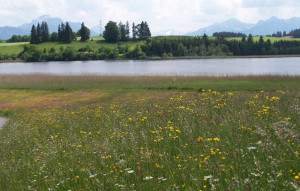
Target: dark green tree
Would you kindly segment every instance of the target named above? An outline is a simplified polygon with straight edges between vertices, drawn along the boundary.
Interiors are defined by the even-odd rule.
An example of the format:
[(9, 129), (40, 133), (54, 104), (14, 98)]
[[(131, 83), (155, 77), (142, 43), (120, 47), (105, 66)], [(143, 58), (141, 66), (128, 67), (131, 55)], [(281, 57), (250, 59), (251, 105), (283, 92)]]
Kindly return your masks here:
[(129, 23), (127, 20), (125, 29), (126, 31), (126, 38), (129, 39), (130, 37), (130, 30)]
[(50, 41), (53, 42), (57, 42), (58, 40), (58, 33), (54, 32), (53, 32), (50, 37)]
[(58, 40), (62, 42), (65, 41), (65, 32), (66, 28), (64, 23), (61, 23), (61, 25), (59, 25), (58, 30)]
[(81, 37), (81, 41), (84, 41), (82, 42), (89, 40), (90, 36), (90, 30), (85, 26), (83, 22), (82, 21), (81, 28), (79, 31), (80, 37)]
[(48, 42), (50, 41), (50, 37), (49, 30), (47, 22), (42, 22), (41, 27), (41, 37), (42, 35), (41, 40), (43, 42)]
[(285, 30), (283, 33), (283, 36), (287, 36), (287, 34)]
[(138, 39), (143, 40), (147, 39), (152, 36), (151, 35), (151, 34), (148, 23), (143, 21), (142, 22), (142, 23), (135, 26), (133, 24), (133, 38), (137, 37)]
[(42, 34), (41, 29), (41, 27), (39, 23), (38, 22), (37, 29), (37, 43), (38, 45), (41, 41)]
[(123, 41), (127, 41), (127, 37), (126, 26), (121, 22), (119, 22), (118, 26), (120, 33), (120, 40)]
[(103, 36), (106, 42), (114, 43), (119, 41), (120, 39), (120, 32), (116, 23), (117, 22), (109, 21), (105, 27), (105, 32), (104, 30)]
[(249, 55), (253, 55), (253, 51), (254, 47), (253, 48), (254, 42), (252, 34), (249, 34), (247, 41), (247, 49), (246, 54)]
[(72, 30), (68, 22), (66, 22), (65, 35), (65, 39), (63, 40), (67, 43), (71, 43), (73, 41), (74, 37), (73, 31)]
[(142, 23), (138, 25), (137, 24), (138, 32), (138, 38), (142, 40), (146, 38), (145, 33), (145, 25), (143, 21), (142, 22)]
[(35, 25), (33, 25), (31, 31), (31, 37), (30, 44), (37, 44), (37, 33)]
[(137, 32), (138, 34), (137, 27), (133, 21), (132, 28), (132, 35), (133, 39), (136, 39), (137, 37)]
[(145, 21), (144, 25), (145, 37), (146, 39), (151, 37), (151, 34), (149, 26), (147, 22)]

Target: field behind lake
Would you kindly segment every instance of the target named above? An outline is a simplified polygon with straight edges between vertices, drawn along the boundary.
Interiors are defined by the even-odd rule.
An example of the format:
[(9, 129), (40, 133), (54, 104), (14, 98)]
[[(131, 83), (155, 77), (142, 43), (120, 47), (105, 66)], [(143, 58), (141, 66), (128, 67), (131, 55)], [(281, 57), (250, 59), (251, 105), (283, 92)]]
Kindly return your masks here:
[(0, 75), (0, 115), (11, 119), (0, 132), (0, 190), (179, 190), (300, 190), (300, 173), (299, 169), (300, 135), (299, 121), (300, 109), (300, 76), (278, 76), (190, 77), (177, 76), (169, 77), (158, 76), (153, 77), (79, 76), (20, 75)]
[[(92, 36), (89, 41), (83, 42), (80, 41), (79, 38), (75, 41), (70, 44), (63, 43), (59, 42), (48, 42), (39, 44), (33, 46), (36, 46), (42, 51), (46, 50), (47, 52), (52, 48), (53, 48), (57, 51), (59, 51), (61, 47), (71, 47), (75, 50), (89, 46), (92, 50), (97, 50), (102, 47), (115, 48), (119, 46), (124, 46), (122, 47), (128, 46), (133, 48), (134, 47), (138, 44), (140, 44), (144, 42), (133, 41), (117, 43), (107, 43), (105, 42), (103, 37), (101, 36)], [(29, 44), (29, 42), (17, 42), (15, 43), (0, 43), (0, 54), (4, 55), (8, 54), (9, 55), (13, 54), (17, 55), (21, 53), (24, 49), (24, 45)], [(286, 41), (296, 41), (300, 40), (299, 38), (292, 38), (290, 39), (274, 37), (264, 37), (264, 41), (266, 41), (270, 39), (272, 43), (283, 40)], [(189, 39), (193, 37), (189, 36), (164, 36), (162, 37), (152, 37), (154, 38), (181, 39)], [(228, 40), (236, 40), (241, 41), (242, 37), (236, 37), (232, 38), (225, 38)], [(258, 41), (260, 37), (256, 36), (252, 38), (256, 42)], [(209, 37), (209, 39), (217, 39), (214, 37)]]
[[(97, 36), (92, 36), (89, 41), (83, 42), (82, 42), (78, 39), (79, 40), (73, 42), (70, 44), (68, 44), (60, 42), (48, 42), (39, 44), (34, 46), (38, 47), (43, 52), (45, 48), (47, 52), (52, 48), (59, 52), (61, 47), (67, 48), (65, 47), (71, 47), (76, 50), (87, 47), (88, 46), (93, 50), (97, 50), (102, 47), (116, 48), (120, 45), (127, 46), (125, 45), (131, 46), (137, 43), (138, 42), (124, 42), (119, 44), (117, 43), (107, 43), (105, 42), (103, 37)], [(0, 43), (0, 54), (4, 55), (6, 54), (10, 55), (12, 54), (16, 54), (16, 55), (20, 54), (23, 50), (24, 45), (29, 44), (29, 42), (19, 42), (15, 43)]]

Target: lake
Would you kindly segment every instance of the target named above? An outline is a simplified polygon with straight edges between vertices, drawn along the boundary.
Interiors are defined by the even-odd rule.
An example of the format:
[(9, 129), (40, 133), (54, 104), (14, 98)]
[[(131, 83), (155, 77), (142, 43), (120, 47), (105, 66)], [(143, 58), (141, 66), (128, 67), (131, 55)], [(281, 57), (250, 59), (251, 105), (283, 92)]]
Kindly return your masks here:
[(231, 58), (209, 59), (188, 59), (166, 60), (138, 60), (96, 61), (83, 61), (61, 62), (16, 63), (0, 63), (0, 74), (31, 74), (38, 73), (43, 74), (66, 75), (116, 75), (127, 76), (150, 75), (184, 75), (188, 76), (203, 75), (215, 76), (232, 75), (261, 75), (265, 74), (272, 75), (300, 75), (300, 57), (284, 57), (282, 58)]

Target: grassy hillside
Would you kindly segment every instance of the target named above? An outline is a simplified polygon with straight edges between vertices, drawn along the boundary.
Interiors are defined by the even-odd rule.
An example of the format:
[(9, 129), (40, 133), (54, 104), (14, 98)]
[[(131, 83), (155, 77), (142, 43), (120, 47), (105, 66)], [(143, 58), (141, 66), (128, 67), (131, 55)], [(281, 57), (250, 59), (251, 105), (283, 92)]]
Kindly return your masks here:
[(299, 156), (300, 149), (299, 112), (299, 77), (275, 76), (223, 77), (141, 77), (57, 76), (35, 75), (18, 76), (2, 75), (0, 79), (0, 115), (9, 117), (9, 121), (0, 132), (0, 190), (174, 190), (294, 190), (300, 185)]
[[(124, 46), (128, 45), (130, 46), (135, 44), (137, 42), (126, 42), (116, 43), (110, 44), (112, 43), (106, 43), (103, 38), (103, 37), (98, 36), (94, 36), (89, 40), (90, 41), (82, 42), (78, 39), (78, 40), (71, 43), (72, 44), (68, 44), (57, 42), (52, 42), (42, 43), (34, 46), (38, 47), (42, 52), (45, 48), (47, 52), (48, 51), (52, 48), (53, 48), (58, 51), (60, 51), (59, 50), (61, 46), (66, 47), (71, 47), (75, 49), (76, 50), (86, 47), (88, 45), (91, 49), (96, 50), (103, 46), (103, 47), (107, 47), (114, 48), (119, 46), (120, 45), (124, 45)], [(0, 54), (15, 54), (17, 55), (23, 51), (23, 46), (26, 44), (30, 44), (27, 42), (25, 42), (20, 43), (0, 43)]]

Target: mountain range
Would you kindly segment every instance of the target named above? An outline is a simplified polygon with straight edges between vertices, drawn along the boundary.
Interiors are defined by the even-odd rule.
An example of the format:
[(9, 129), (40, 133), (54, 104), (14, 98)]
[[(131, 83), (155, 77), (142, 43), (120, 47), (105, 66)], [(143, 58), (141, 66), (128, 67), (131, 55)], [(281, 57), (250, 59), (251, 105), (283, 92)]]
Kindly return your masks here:
[(264, 36), (266, 35), (270, 35), (279, 31), (284, 32), (282, 31), (290, 32), (291, 30), (298, 29), (300, 28), (300, 18), (298, 17), (294, 17), (286, 20), (277, 18), (278, 17), (272, 17), (266, 20), (261, 20), (256, 24), (252, 24), (244, 23), (236, 19), (230, 19), (223, 22), (214, 24), (204, 28), (202, 28), (196, 31), (188, 33), (185, 35), (192, 36), (202, 36), (205, 32), (208, 36), (212, 36), (214, 32), (239, 32), (243, 33), (247, 35), (251, 34), (254, 35), (260, 35)]
[[(196, 31), (185, 34), (177, 32), (174, 30), (167, 30), (158, 32), (153, 34), (153, 36), (166, 35), (179, 35), (198, 36), (202, 36), (205, 32), (209, 37), (215, 32), (239, 32), (243, 33), (247, 35), (251, 34), (254, 35), (263, 35), (263, 36), (275, 33), (278, 31), (284, 32), (283, 31), (289, 32), (292, 30), (300, 28), (300, 17), (295, 17), (288, 19), (280, 19), (276, 17), (272, 17), (266, 20), (261, 20), (255, 24), (244, 23), (234, 18), (202, 28)], [(0, 27), (0, 40), (6, 40), (12, 37), (12, 35), (29, 35), (33, 24), (36, 25), (45, 21), (48, 25), (50, 33), (57, 32), (58, 25), (65, 21), (59, 18), (52, 18), (48, 15), (44, 15), (30, 22), (17, 27), (9, 27), (11, 26)], [(68, 22), (73, 30), (74, 31), (78, 31), (81, 26), (81, 22)], [(90, 27), (91, 35), (94, 36), (99, 35), (100, 26), (96, 26), (91, 28)]]
[[(27, 23), (17, 27), (11, 27), (7, 26), (3, 27), (0, 27), (0, 39), (2, 40), (6, 40), (12, 37), (12, 35), (22, 35), (20, 36), (26, 35), (30, 35), (30, 33), (33, 23), (36, 27), (38, 23), (47, 22), (50, 34), (53, 32), (57, 32), (58, 30), (58, 26), (65, 21), (59, 18), (53, 18), (48, 15), (44, 15), (32, 21), (29, 23)], [(81, 23), (79, 22), (72, 22), (68, 21), (73, 31), (77, 32), (81, 27)], [(98, 35), (100, 34), (92, 30), (89, 31), (91, 31), (91, 35), (94, 36)]]

